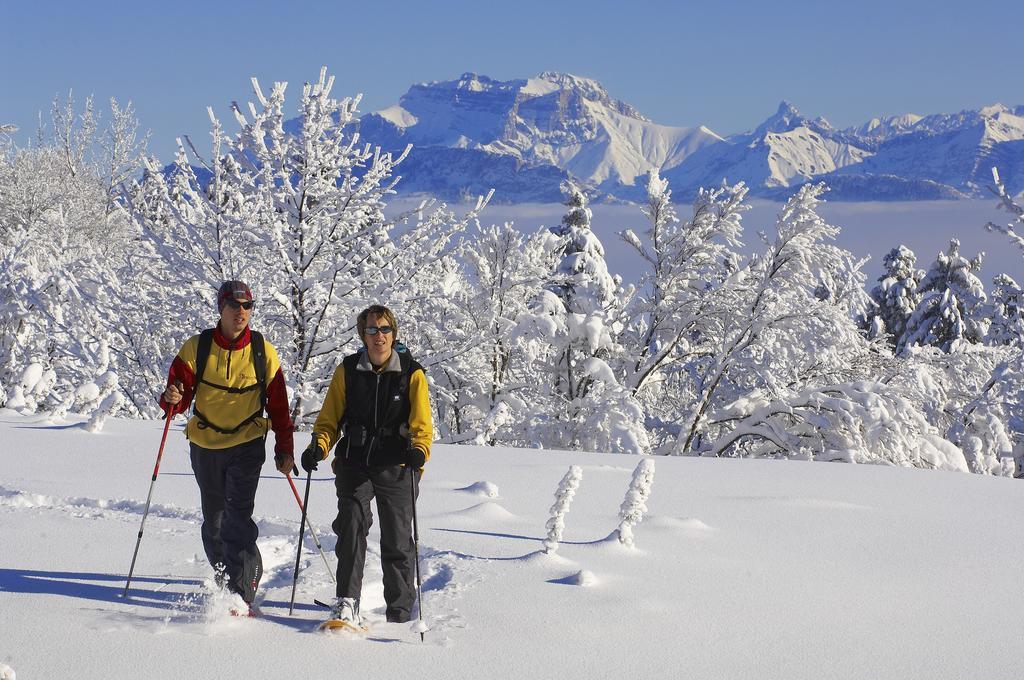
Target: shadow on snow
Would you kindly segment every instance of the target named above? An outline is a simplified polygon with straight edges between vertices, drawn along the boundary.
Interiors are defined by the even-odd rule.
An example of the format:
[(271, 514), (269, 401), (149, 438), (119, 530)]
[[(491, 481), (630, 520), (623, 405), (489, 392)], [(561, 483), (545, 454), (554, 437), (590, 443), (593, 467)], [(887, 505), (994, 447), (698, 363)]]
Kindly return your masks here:
[[(144, 576), (134, 576), (127, 599), (123, 595), (126, 576), (119, 574), (88, 572), (53, 571), (0, 568), (0, 592), (36, 595), (54, 595), (82, 600), (89, 600), (114, 604), (129, 604), (163, 611), (192, 619), (202, 612), (202, 580), (194, 578)], [(261, 619), (300, 629), (308, 628), (311, 621), (264, 613)], [(264, 600), (260, 606), (264, 608), (284, 608), (289, 605), (286, 601)], [(294, 609), (302, 611), (318, 611), (317, 606), (297, 602)], [(186, 586), (191, 590), (185, 593), (163, 589), (171, 585)]]

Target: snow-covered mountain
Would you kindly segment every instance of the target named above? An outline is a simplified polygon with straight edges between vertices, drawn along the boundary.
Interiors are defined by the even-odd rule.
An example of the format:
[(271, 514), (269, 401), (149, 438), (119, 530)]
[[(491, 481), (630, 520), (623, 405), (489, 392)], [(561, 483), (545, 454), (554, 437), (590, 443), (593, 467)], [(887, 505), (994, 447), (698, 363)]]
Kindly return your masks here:
[(626, 103), (612, 98), (599, 82), (574, 75), (548, 72), (526, 80), (499, 81), (468, 72), (456, 80), (413, 85), (398, 104), (361, 118), (362, 137), (393, 151), (413, 143), (413, 152), (402, 168), (404, 191), (428, 191), (443, 195), (462, 192), (480, 193), (497, 186), (500, 201), (559, 199), (558, 177), (571, 177), (613, 195), (620, 187), (629, 187), (653, 168), (671, 169), (701, 148), (723, 141), (721, 137), (704, 126), (684, 128), (655, 124)]
[(454, 80), (413, 85), (396, 105), (363, 116), (359, 124), (363, 140), (398, 153), (411, 143), (412, 152), (400, 167), (399, 191), (451, 198), (479, 195), (495, 187), (497, 202), (560, 201), (559, 183), (568, 177), (606, 197), (643, 201), (646, 174), (655, 167), (669, 180), (677, 200), (687, 200), (699, 187), (744, 181), (755, 195), (782, 199), (806, 181), (827, 181), (832, 200), (918, 200), (951, 199), (984, 196), (995, 164), (1012, 194), (1024, 190), (1024, 107), (989, 106), (976, 111), (921, 116), (910, 114), (875, 118), (861, 125), (837, 130), (826, 119), (805, 117), (788, 101), (754, 130), (725, 138), (703, 125), (676, 127), (656, 124), (628, 103), (614, 98), (595, 80), (565, 73), (545, 72), (534, 78), (502, 81), (469, 72)]
[(675, 191), (688, 196), (702, 186), (718, 185), (724, 177), (731, 183), (743, 180), (756, 192), (797, 186), (817, 176), (862, 163), (872, 152), (858, 143), (857, 138), (836, 130), (823, 118), (807, 119), (792, 105), (784, 101), (776, 113), (751, 132), (734, 136), (718, 144), (707, 146), (694, 154), (678, 167), (663, 173)]
[(849, 128), (846, 132), (859, 138), (867, 140), (873, 139), (881, 141), (907, 132), (924, 117), (914, 114), (905, 114), (903, 115), (874, 118), (862, 125)]
[(840, 168), (836, 174), (869, 176), (890, 175), (912, 182), (933, 182), (965, 195), (980, 195), (991, 182), (991, 167), (997, 166), (1012, 192), (1021, 191), (1024, 172), (1024, 106), (1013, 110), (1000, 104), (974, 111), (926, 116), (902, 130), (894, 127), (882, 134), (875, 153), (856, 166)]
[(790, 104), (783, 102), (777, 113), (752, 132), (730, 137), (724, 143), (703, 148), (666, 176), (678, 192), (688, 194), (726, 178), (731, 182), (744, 180), (756, 194), (779, 198), (806, 181), (825, 181), (832, 189), (830, 198), (853, 200), (919, 200), (954, 199), (982, 195), (991, 181), (991, 167), (998, 166), (1014, 192), (1024, 188), (1024, 107), (989, 106), (977, 111), (921, 116), (913, 114), (873, 119), (867, 123), (840, 131), (833, 128), (823, 119), (807, 120)]

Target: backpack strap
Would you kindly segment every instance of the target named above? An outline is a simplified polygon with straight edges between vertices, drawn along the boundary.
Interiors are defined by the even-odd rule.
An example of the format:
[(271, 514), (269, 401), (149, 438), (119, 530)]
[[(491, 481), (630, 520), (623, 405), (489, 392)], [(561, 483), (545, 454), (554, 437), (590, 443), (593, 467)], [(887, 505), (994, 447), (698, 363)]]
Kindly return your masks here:
[(198, 394), (199, 388), (203, 381), (203, 377), (208, 358), (212, 348), (214, 329), (205, 329), (200, 333), (198, 342), (196, 358), (195, 387), (193, 397), (194, 404)]
[(251, 352), (256, 379), (260, 390), (260, 409), (261, 413), (266, 409), (267, 401), (267, 374), (265, 344), (263, 335), (259, 332), (250, 330), (250, 338)]
[[(354, 375), (361, 355), (364, 350), (362, 348), (354, 354), (345, 357), (342, 362), (345, 370), (344, 376), (345, 380), (345, 389), (346, 401), (350, 399), (354, 392)], [(338, 429), (339, 433), (346, 432), (346, 426), (350, 409), (347, 406), (338, 424)]]
[(399, 393), (404, 400), (407, 396), (410, 377), (412, 371), (411, 366), (415, 363), (411, 356), (411, 354), (403, 345), (401, 350), (399, 350), (399, 356), (401, 368), (401, 375), (399, 383)]

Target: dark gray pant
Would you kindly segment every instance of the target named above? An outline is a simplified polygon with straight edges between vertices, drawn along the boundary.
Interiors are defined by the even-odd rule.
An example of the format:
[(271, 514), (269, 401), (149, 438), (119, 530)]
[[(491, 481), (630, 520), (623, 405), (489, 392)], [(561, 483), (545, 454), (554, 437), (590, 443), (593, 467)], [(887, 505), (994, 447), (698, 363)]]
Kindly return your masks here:
[(261, 470), (266, 457), (264, 439), (261, 438), (226, 449), (208, 449), (190, 443), (190, 454), (192, 466), (200, 491), (203, 516), (202, 537), (205, 552), (211, 565), (225, 564), (229, 590), (241, 595), (246, 602), (252, 603), (262, 574), (262, 559), (257, 547), (258, 528), (253, 520), (254, 502)]
[(368, 532), (373, 522), (370, 500), (376, 497), (381, 530), (381, 556), (387, 620), (393, 622), (409, 622), (415, 597), (415, 550), (412, 535), (414, 494), (418, 495), (419, 473), (398, 465), (368, 468), (341, 464), (338, 468), (336, 483), (339, 513), (332, 527), (337, 535), (336, 553), (338, 558), (337, 593), (339, 597), (360, 598), (366, 554)]

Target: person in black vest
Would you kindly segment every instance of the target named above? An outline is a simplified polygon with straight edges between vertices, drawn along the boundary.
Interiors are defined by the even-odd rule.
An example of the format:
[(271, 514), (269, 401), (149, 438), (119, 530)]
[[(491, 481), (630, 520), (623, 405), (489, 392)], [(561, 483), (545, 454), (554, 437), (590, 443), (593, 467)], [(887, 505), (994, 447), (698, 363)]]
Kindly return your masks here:
[(253, 603), (262, 572), (262, 560), (256, 544), (258, 529), (252, 518), (257, 487), (265, 456), (265, 439), (269, 429), (275, 432), (275, 464), (283, 474), (293, 471), (293, 431), (283, 373), (275, 348), (248, 326), (254, 302), (250, 287), (242, 281), (225, 281), (218, 290), (217, 303), (220, 316), (217, 326), (187, 340), (172, 363), (160, 403), (163, 409), (182, 414), (195, 399), (193, 414), (186, 427), (192, 466), (200, 491), (203, 516), (202, 541), (217, 584), (241, 596), (246, 606), (234, 613), (254, 615)]
[(330, 618), (360, 625), (359, 603), (366, 553), (366, 540), (373, 518), (370, 503), (375, 497), (381, 530), (381, 555), (387, 621), (409, 622), (415, 597), (415, 551), (412, 534), (412, 521), (419, 480), (424, 464), (429, 458), (433, 432), (427, 382), (423, 369), (397, 340), (398, 324), (393, 312), (382, 305), (373, 305), (359, 314), (356, 327), (364, 346), (359, 352), (346, 357), (336, 370), (314, 427), (312, 441), (300, 458), (303, 468), (311, 473), (334, 445), (338, 514), (333, 526), (337, 536), (337, 595)]

